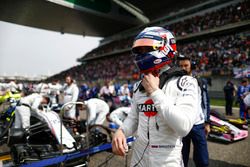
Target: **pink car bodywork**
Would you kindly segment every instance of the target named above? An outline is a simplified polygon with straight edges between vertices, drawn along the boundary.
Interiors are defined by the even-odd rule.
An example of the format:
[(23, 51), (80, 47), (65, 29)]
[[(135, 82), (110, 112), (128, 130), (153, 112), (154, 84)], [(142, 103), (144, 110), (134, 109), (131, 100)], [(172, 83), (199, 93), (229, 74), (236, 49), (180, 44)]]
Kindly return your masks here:
[[(222, 136), (216, 136), (216, 138), (220, 138), (226, 141), (232, 142), (235, 141), (243, 139), (248, 137), (248, 131), (246, 130), (242, 130), (231, 124), (218, 118), (214, 116), (210, 115), (210, 121), (214, 124), (220, 126), (228, 126), (231, 131), (231, 133), (230, 134), (224, 133), (223, 132)], [(215, 135), (211, 134), (210, 135), (211, 137), (215, 137)]]

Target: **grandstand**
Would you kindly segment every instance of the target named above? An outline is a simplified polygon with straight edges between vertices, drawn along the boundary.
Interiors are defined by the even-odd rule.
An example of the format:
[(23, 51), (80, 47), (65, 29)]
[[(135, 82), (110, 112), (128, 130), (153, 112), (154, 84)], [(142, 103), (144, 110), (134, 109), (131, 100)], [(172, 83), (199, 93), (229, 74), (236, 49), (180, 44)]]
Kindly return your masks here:
[[(233, 71), (238, 71), (243, 68), (247, 69), (250, 64), (249, 56), (250, 52), (249, 48), (250, 42), (250, 6), (249, 0), (244, 0), (222, 1), (211, 0), (202, 2), (196, 5), (190, 6), (174, 13), (172, 12), (166, 16), (151, 22), (142, 26), (138, 26), (133, 28), (105, 38), (101, 41), (101, 45), (77, 60), (82, 64), (66, 70), (50, 78), (62, 79), (67, 74), (73, 75), (80, 81), (86, 81), (109, 80), (113, 79), (121, 81), (129, 80), (134, 81), (138, 79), (139, 75), (131, 57), (130, 50), (135, 34), (147, 26), (163, 26), (174, 32), (177, 38), (177, 47), (178, 52), (191, 56), (197, 63), (197, 72), (204, 76), (213, 78), (213, 85), (210, 89), (210, 91), (220, 92), (226, 79), (235, 77)], [(236, 84), (239, 81), (235, 80)]]

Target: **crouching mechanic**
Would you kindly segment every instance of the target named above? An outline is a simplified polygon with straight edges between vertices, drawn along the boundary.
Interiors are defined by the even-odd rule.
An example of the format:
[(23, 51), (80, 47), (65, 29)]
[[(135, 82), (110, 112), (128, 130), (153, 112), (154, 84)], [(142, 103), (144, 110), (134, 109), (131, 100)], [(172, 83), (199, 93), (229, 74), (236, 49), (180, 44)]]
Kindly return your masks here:
[(97, 125), (95, 124), (101, 125), (103, 124), (106, 118), (106, 116), (109, 112), (110, 108), (108, 104), (103, 100), (97, 98), (93, 98), (86, 101), (84, 101), (85, 105), (85, 108), (88, 112), (88, 119), (87, 121), (89, 125)]
[(130, 136), (136, 132), (137, 139), (134, 144), (133, 154), (132, 155), (131, 166), (153, 167), (157, 166), (166, 167), (179, 167), (183, 165), (181, 152), (182, 148), (182, 137), (188, 134), (194, 124), (197, 113), (198, 99), (198, 85), (196, 79), (186, 75), (185, 71), (175, 67), (171, 67), (170, 64), (175, 55), (176, 49), (175, 39), (171, 32), (160, 27), (148, 27), (138, 34), (133, 43), (132, 52), (135, 58), (135, 62), (143, 76), (142, 80), (137, 83), (134, 87), (131, 112), (125, 120), (122, 126), (118, 129), (114, 135), (112, 143), (112, 149), (115, 154), (124, 156), (127, 149), (126, 138), (125, 136)]
[(46, 105), (48, 105), (50, 101), (50, 99), (48, 96), (36, 93), (34, 93), (25, 97), (21, 98), (20, 102), (16, 108), (15, 116), (15, 120), (14, 127), (17, 128), (22, 128), (26, 129), (26, 128), (30, 127), (30, 120), (31, 112), (36, 112), (38, 113), (40, 109), (38, 108)]
[[(61, 143), (61, 138), (60, 140), (61, 135), (60, 126), (61, 126), (61, 122), (58, 114), (52, 111), (48, 112), (41, 112), (43, 111), (43, 107), (47, 106), (50, 102), (50, 98), (46, 95), (35, 93), (31, 94), (31, 95), (21, 98), (19, 105), (16, 107), (15, 118), (14, 128), (28, 129), (30, 126), (30, 122), (31, 112), (36, 112), (33, 114), (35, 114), (43, 120), (47, 122), (48, 126), (51, 130), (52, 134), (57, 138), (58, 143)], [(73, 149), (75, 141), (74, 139), (63, 125), (62, 128), (62, 144), (71, 149), (72, 147)], [(70, 150), (63, 150), (66, 151), (72, 151)]]

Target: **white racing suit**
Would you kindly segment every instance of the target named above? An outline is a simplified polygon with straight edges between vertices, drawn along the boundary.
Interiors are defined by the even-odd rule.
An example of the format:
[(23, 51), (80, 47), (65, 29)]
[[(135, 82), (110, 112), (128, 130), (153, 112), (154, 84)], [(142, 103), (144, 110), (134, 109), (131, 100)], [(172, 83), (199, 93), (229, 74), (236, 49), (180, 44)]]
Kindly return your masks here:
[(131, 107), (120, 107), (116, 109), (110, 114), (110, 120), (116, 124), (120, 126), (124, 123), (123, 122), (127, 116), (130, 112), (131, 111)]
[(60, 89), (61, 91), (62, 87), (60, 84), (53, 84), (49, 83), (48, 85), (50, 90), (50, 96), (51, 102), (50, 102), (52, 106), (52, 107), (57, 106), (58, 102), (59, 103), (58, 99), (57, 99), (60, 94)]
[[(43, 122), (43, 120), (47, 122), (48, 126), (51, 130), (52, 134), (57, 138), (58, 143), (61, 143), (60, 137), (61, 132), (60, 119), (58, 114), (52, 111), (43, 111), (38, 109), (39, 106), (42, 100), (42, 95), (35, 93), (34, 93), (30, 95), (22, 98), (20, 102), (20, 105), (16, 107), (15, 118), (15, 122), (14, 127), (17, 128), (28, 128), (30, 127), (30, 123), (31, 111), (33, 115), (37, 115)], [(74, 146), (73, 144), (75, 141), (73, 137), (72, 137), (64, 126), (62, 126), (62, 143), (67, 146), (66, 147), (70, 149)]]
[[(79, 94), (79, 90), (76, 84), (72, 83), (71, 85), (65, 85), (63, 89), (64, 91), (63, 104), (67, 103), (68, 102), (76, 102), (78, 99)], [(76, 106), (74, 105), (67, 105), (69, 106), (65, 106), (65, 110), (64, 115), (65, 118), (76, 119)]]
[(14, 127), (17, 128), (28, 128), (30, 125), (30, 119), (31, 113), (32, 111), (38, 113), (39, 111), (39, 109), (38, 108), (42, 100), (42, 95), (41, 95), (37, 93), (34, 93), (30, 95), (25, 97), (21, 98), (19, 106), (16, 107), (15, 118), (15, 122)]
[[(200, 106), (198, 98), (198, 85), (197, 80), (189, 76), (183, 76), (181, 77), (174, 77), (166, 82), (162, 89), (158, 89), (149, 96), (144, 92), (138, 90), (134, 93), (131, 113), (128, 116), (123, 123), (122, 128), (126, 136), (130, 136), (136, 132), (136, 140), (134, 144), (132, 157), (131, 166), (137, 165), (143, 167), (183, 167), (181, 149), (182, 151), (182, 137), (188, 134), (194, 124), (195, 120), (197, 117), (197, 107)], [(134, 87), (137, 89), (138, 85)]]
[(104, 101), (100, 99), (96, 98), (93, 98), (86, 101), (85, 102), (86, 106), (87, 104), (87, 109), (89, 113), (88, 114), (88, 124), (92, 125), (97, 124), (101, 125), (102, 124), (103, 124), (106, 118), (106, 116), (109, 112), (109, 105)]

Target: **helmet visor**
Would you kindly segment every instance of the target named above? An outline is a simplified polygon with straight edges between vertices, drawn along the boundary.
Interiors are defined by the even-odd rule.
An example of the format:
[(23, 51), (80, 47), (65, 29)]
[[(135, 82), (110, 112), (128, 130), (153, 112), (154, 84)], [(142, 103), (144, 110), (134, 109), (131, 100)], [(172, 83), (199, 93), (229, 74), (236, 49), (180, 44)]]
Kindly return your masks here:
[(148, 47), (152, 47), (154, 51), (155, 50), (159, 50), (157, 49), (163, 46), (163, 42), (162, 40), (160, 41), (152, 39), (139, 39), (137, 40), (133, 43), (133, 48), (142, 47), (146, 47), (144, 46)]
[(144, 73), (152, 71), (157, 69), (161, 67), (170, 61), (170, 59), (169, 58), (165, 56), (165, 54), (160, 51), (153, 51), (151, 52), (139, 54), (133, 54), (135, 58), (135, 61), (134, 61), (136, 65), (142, 74), (143, 73)]

